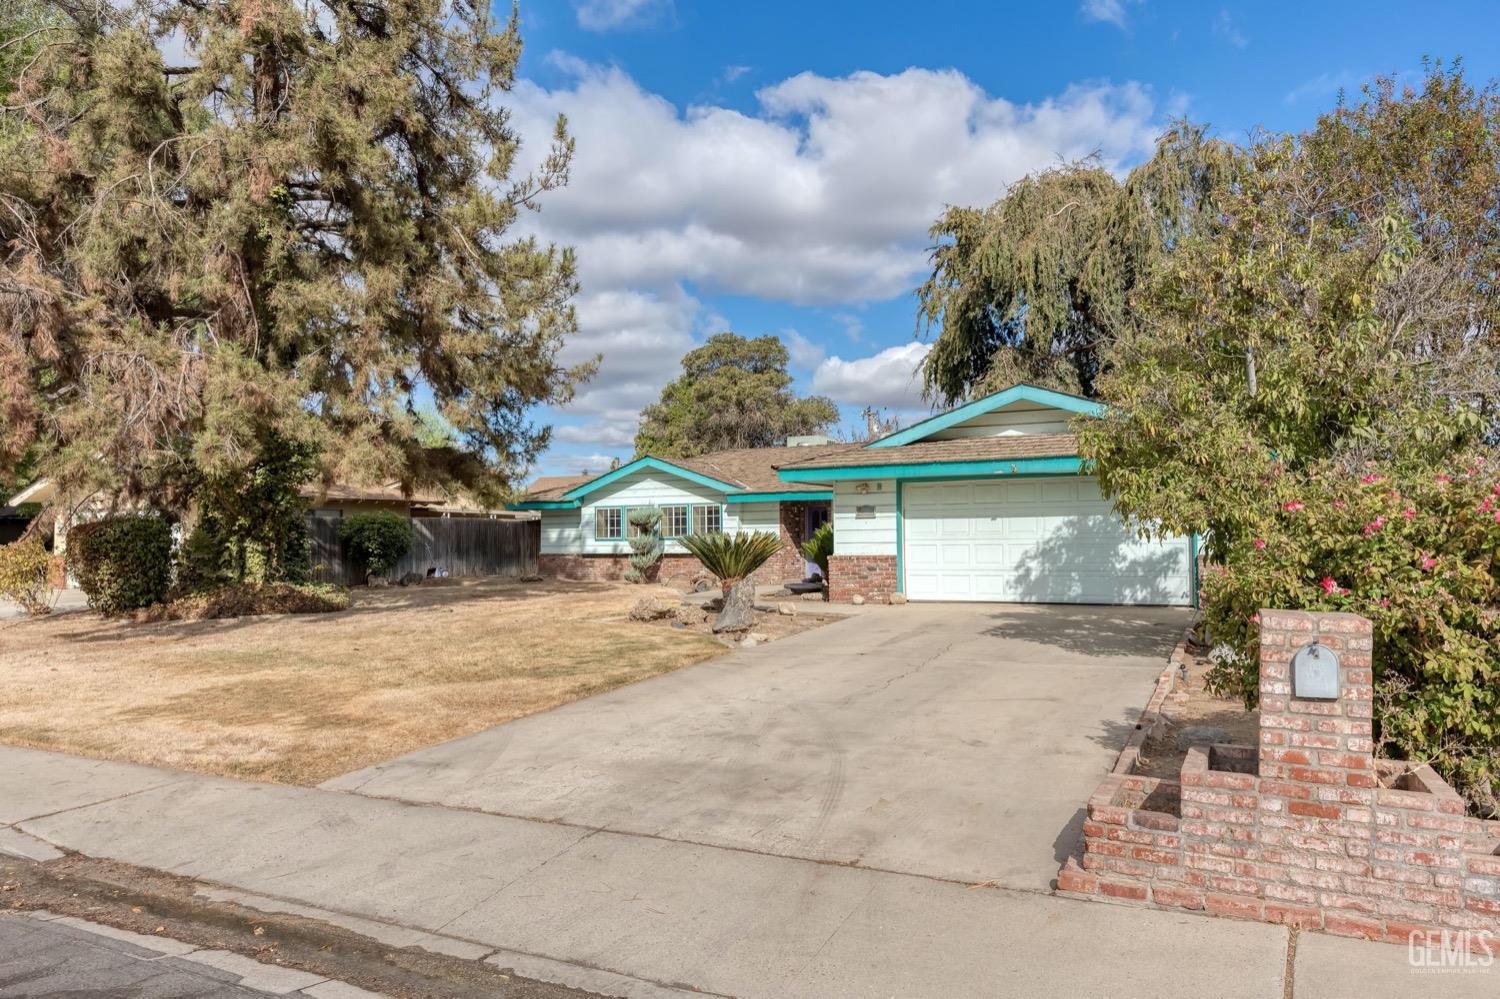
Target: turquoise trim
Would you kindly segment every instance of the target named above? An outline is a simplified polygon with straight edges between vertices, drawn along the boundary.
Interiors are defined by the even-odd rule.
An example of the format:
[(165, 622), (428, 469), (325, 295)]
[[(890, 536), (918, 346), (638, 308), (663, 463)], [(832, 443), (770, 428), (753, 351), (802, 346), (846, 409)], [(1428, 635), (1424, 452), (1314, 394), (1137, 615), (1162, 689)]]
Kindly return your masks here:
[(1199, 538), (1195, 531), (1189, 535), (1190, 579), (1192, 606), (1196, 609), (1201, 609), (1199, 593), (1198, 562)]
[(923, 464), (900, 464), (814, 468), (782, 468), (777, 473), (786, 482), (817, 482), (880, 479), (886, 478), (907, 479), (961, 478), (991, 476), (1048, 475), (1085, 475), (1083, 460), (1077, 456), (943, 462)]
[(581, 502), (576, 500), (558, 500), (554, 501), (525, 501), (506, 504), (505, 509), (512, 510), (542, 510), (575, 509), (581, 507)]
[(1021, 383), (941, 414), (936, 415), (867, 445), (868, 448), (886, 448), (899, 446), (922, 440), (940, 431), (973, 418), (1019, 401), (1027, 401), (1074, 413), (1092, 416), (1102, 415), (1106, 407), (1102, 404), (1082, 397)]
[(797, 492), (793, 491), (732, 493), (726, 496), (726, 503), (733, 504), (770, 501), (831, 501), (833, 497), (832, 490)]
[(635, 460), (579, 486), (564, 494), (563, 499), (569, 500), (578, 499), (641, 469), (654, 469), (723, 492), (738, 492), (743, 487), (715, 479), (657, 458), (648, 456)]
[(897, 562), (896, 585), (896, 592), (904, 594), (904, 516), (902, 480), (897, 479), (896, 484), (896, 558)]

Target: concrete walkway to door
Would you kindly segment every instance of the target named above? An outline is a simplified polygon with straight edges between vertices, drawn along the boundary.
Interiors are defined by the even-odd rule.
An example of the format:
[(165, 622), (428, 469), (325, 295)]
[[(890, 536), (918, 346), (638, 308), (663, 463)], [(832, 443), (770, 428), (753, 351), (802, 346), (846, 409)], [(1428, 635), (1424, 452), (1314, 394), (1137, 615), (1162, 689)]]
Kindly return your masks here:
[(571, 704), (332, 780), (326, 788), (706, 845), (1045, 892), (1080, 832), (1082, 806), (1122, 745), (1190, 614), (1185, 609), (927, 604), (884, 609)]

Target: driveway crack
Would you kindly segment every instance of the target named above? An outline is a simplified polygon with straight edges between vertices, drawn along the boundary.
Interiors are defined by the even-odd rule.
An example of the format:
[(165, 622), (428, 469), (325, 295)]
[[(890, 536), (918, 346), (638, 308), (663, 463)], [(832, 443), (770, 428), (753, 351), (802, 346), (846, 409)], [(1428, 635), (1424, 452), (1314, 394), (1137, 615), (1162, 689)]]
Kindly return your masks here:
[(493, 891), (436, 927), (432, 932), (440, 933), (453, 923), (465, 917), (491, 901), (521, 880), (532, 875), (588, 839), (605, 830), (595, 828), (569, 843), (531, 867), (517, 875)]

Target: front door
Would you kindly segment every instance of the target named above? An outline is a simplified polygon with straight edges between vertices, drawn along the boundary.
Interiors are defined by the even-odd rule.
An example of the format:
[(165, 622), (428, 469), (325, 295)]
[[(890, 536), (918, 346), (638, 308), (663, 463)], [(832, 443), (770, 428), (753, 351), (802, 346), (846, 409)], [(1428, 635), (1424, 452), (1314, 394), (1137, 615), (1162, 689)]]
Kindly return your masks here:
[[(831, 505), (827, 503), (812, 503), (805, 508), (803, 540), (810, 539), (817, 529), (830, 520), (831, 512)], [(821, 569), (812, 562), (807, 562), (805, 571), (808, 578), (821, 575)]]

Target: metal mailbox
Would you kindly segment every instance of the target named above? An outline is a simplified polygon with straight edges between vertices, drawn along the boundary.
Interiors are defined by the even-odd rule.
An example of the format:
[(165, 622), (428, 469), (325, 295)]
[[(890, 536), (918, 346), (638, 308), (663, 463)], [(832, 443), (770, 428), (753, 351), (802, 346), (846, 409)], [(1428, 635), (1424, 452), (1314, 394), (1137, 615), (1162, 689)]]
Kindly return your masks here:
[(1298, 649), (1292, 657), (1293, 697), (1300, 699), (1323, 700), (1337, 700), (1340, 693), (1339, 669), (1341, 660), (1336, 652), (1314, 640)]

